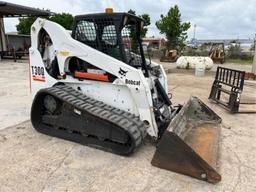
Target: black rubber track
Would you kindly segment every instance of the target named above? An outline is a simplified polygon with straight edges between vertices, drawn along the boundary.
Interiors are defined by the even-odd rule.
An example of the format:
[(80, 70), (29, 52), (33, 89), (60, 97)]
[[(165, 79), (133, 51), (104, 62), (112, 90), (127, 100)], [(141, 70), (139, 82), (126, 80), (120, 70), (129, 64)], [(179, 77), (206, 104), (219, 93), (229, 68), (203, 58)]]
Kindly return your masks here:
[[(68, 140), (90, 146), (120, 155), (128, 155), (133, 153), (140, 145), (147, 134), (146, 130), (146, 126), (139, 118), (132, 114), (125, 111), (121, 110), (89, 97), (70, 87), (65, 85), (59, 85), (49, 88), (40, 90), (36, 95), (33, 102), (31, 110), (31, 120), (32, 124), (37, 131), (52, 136)], [(98, 126), (104, 131), (104, 126), (106, 125), (111, 127), (112, 131), (116, 130), (123, 131), (129, 139), (126, 143), (121, 143), (110, 139), (112, 138), (99, 139), (98, 135), (84, 135), (82, 130), (78, 130), (77, 128), (63, 125), (65, 123), (60, 123), (61, 125), (53, 125), (45, 122), (43, 112), (44, 106), (43, 102), (46, 95), (50, 95), (60, 102), (63, 108), (79, 113), (79, 118), (88, 119), (93, 118)], [(67, 121), (69, 117), (65, 117), (65, 121)]]

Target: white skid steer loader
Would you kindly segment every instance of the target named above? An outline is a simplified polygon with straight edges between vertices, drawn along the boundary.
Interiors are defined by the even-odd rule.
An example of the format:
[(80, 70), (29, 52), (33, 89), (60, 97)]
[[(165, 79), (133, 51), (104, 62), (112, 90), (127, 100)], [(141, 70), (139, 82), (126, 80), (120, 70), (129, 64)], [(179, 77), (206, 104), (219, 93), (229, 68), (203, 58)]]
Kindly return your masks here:
[[(33, 98), (33, 102), (31, 110), (31, 120), (34, 128), (44, 134), (69, 140), (121, 155), (129, 155), (136, 151), (147, 135), (158, 141), (156, 152), (151, 163), (158, 167), (181, 173), (213, 183), (220, 181), (222, 177), (216, 172), (219, 133), (221, 118), (196, 97), (192, 97), (184, 106), (173, 106), (167, 94), (167, 78), (162, 66), (145, 59), (140, 34), (144, 20), (128, 13), (101, 13), (76, 16), (74, 20), (74, 26), (71, 34), (58, 24), (44, 19), (38, 18), (31, 27), (30, 70), (31, 87)], [(130, 36), (131, 31), (135, 32), (135, 38)]]

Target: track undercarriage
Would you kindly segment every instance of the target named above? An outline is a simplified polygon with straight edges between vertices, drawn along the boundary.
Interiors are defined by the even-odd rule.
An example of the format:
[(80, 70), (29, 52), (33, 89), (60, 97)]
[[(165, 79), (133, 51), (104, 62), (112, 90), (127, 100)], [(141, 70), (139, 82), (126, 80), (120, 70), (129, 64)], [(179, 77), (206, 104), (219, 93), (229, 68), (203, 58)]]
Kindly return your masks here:
[(63, 85), (59, 85), (54, 87), (41, 90), (37, 94), (32, 106), (31, 118), (33, 126), (40, 132), (48, 135), (65, 139), (83, 144), (121, 155), (128, 155), (134, 152), (138, 148), (146, 134), (146, 125), (137, 117), (129, 113), (105, 104), (104, 103), (88, 97), (70, 87)]

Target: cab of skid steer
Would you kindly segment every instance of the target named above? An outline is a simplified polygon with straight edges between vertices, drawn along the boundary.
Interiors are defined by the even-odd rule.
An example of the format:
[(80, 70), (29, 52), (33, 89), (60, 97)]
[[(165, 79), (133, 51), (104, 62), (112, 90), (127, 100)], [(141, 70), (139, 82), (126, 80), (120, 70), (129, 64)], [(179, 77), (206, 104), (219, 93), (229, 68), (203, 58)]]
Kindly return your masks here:
[(112, 57), (113, 57), (127, 64), (136, 68), (141, 68), (146, 76), (149, 76), (146, 67), (146, 63), (143, 51), (142, 43), (140, 35), (144, 22), (144, 20), (134, 15), (127, 13), (99, 13), (97, 14), (93, 14), (81, 15), (75, 16), (73, 28), (72, 33), (72, 37), (77, 40)]

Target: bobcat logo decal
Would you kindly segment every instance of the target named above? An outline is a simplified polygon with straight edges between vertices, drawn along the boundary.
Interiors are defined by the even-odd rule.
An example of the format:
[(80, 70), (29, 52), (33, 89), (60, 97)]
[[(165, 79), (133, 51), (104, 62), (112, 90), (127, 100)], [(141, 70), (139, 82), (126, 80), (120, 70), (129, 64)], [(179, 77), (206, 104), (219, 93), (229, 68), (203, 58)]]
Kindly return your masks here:
[(126, 76), (126, 73), (129, 71), (126, 71), (122, 69), (121, 70), (121, 66), (118, 73), (123, 76)]

